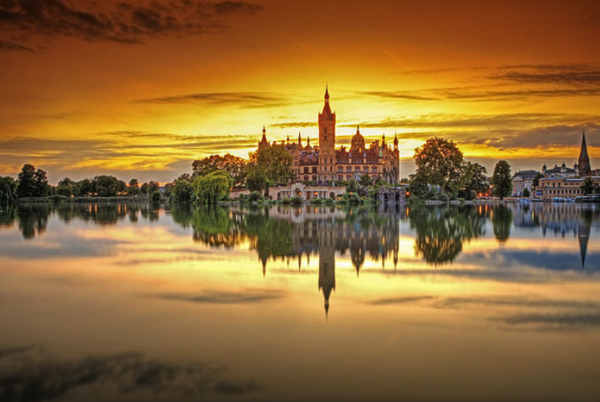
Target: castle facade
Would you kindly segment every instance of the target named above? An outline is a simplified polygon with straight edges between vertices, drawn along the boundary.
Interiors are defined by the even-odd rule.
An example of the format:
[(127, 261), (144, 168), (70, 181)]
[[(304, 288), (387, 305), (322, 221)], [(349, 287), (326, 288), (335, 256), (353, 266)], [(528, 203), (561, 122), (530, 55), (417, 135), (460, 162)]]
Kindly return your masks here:
[(296, 143), (291, 143), (289, 138), (279, 144), (267, 142), (265, 127), (257, 147), (282, 146), (293, 156), (293, 164), (292, 168), (296, 181), (310, 181), (320, 184), (328, 184), (335, 180), (359, 180), (363, 175), (367, 175), (374, 180), (380, 178), (391, 184), (398, 184), (400, 172), (398, 140), (396, 135), (392, 144), (387, 144), (384, 133), (381, 139), (372, 142), (367, 149), (365, 141), (357, 126), (356, 134), (352, 137), (350, 147), (343, 146), (338, 149), (335, 148), (336, 140), (336, 115), (331, 109), (328, 88), (326, 88), (324, 99), (324, 106), (322, 112), (318, 116), (319, 138), (318, 145), (311, 146), (309, 137), (303, 146), (300, 133)]

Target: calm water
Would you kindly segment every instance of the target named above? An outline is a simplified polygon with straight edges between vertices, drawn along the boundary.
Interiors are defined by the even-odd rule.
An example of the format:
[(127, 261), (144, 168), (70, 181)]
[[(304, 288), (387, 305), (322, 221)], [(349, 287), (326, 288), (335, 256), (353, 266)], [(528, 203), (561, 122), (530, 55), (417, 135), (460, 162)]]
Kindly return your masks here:
[(302, 207), (298, 208), (167, 210), (132, 204), (53, 206), (2, 208), (0, 219), (0, 401), (39, 401), (308, 400), (451, 400), (462, 401), (477, 400), (599, 400), (600, 389), (600, 271), (600, 209), (570, 204), (550, 204), (375, 210)]

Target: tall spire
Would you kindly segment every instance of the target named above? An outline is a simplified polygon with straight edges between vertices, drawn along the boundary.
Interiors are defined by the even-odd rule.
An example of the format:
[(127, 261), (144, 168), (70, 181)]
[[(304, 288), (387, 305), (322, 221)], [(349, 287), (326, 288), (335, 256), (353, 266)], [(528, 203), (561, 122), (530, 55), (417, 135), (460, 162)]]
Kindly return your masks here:
[(333, 118), (335, 118), (334, 115), (331, 110), (330, 103), (330, 96), (328, 90), (328, 85), (326, 85), (326, 89), (324, 97), (324, 106), (323, 110), (321, 114), (325, 119), (329, 120)]
[(578, 163), (579, 175), (582, 176), (589, 176), (591, 172), (591, 168), (585, 135), (585, 131), (583, 131), (581, 147)]
[(299, 130), (298, 139), (298, 145), (299, 149), (302, 149), (302, 142), (301, 137), (301, 133)]

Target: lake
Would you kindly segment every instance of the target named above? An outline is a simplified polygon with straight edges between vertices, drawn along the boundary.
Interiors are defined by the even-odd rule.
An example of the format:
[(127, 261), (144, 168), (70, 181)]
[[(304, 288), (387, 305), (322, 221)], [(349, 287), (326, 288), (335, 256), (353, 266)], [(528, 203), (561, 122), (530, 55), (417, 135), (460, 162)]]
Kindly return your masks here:
[(286, 207), (166, 208), (140, 204), (72, 204), (58, 205), (24, 205), (0, 210), (0, 401), (246, 401), (398, 401), (599, 400), (600, 383), (600, 210), (593, 205), (536, 203), (532, 204), (384, 208)]

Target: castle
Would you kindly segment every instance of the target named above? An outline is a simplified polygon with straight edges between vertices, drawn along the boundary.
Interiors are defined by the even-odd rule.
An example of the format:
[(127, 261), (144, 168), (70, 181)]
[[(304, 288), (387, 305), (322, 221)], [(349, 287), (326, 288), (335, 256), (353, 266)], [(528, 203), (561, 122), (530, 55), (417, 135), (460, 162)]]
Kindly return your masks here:
[(336, 135), (336, 113), (331, 111), (329, 89), (325, 88), (324, 105), (322, 112), (318, 114), (319, 142), (317, 146), (311, 146), (309, 137), (303, 147), (301, 135), (299, 134), (297, 143), (291, 143), (288, 136), (287, 141), (283, 141), (279, 144), (274, 142), (270, 144), (266, 137), (266, 130), (263, 126), (262, 137), (258, 144), (258, 148), (273, 146), (282, 146), (293, 156), (293, 164), (292, 168), (296, 181), (311, 181), (317, 184), (327, 185), (335, 180), (359, 180), (364, 174), (375, 180), (379, 178), (391, 184), (398, 184), (400, 170), (398, 140), (396, 135), (393, 141), (393, 146), (386, 144), (385, 133), (382, 137), (381, 142), (373, 140), (368, 149), (365, 145), (365, 138), (361, 135), (358, 126), (356, 133), (352, 138), (350, 148), (342, 147), (335, 149)]

